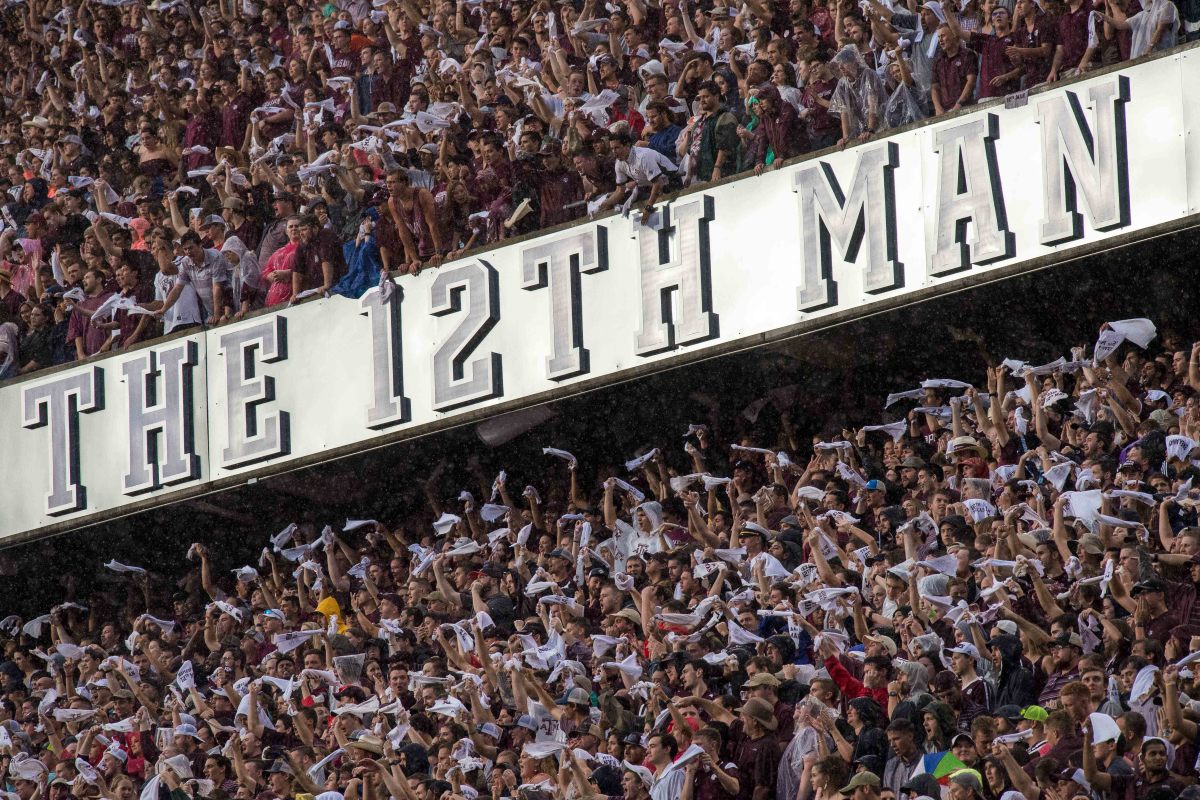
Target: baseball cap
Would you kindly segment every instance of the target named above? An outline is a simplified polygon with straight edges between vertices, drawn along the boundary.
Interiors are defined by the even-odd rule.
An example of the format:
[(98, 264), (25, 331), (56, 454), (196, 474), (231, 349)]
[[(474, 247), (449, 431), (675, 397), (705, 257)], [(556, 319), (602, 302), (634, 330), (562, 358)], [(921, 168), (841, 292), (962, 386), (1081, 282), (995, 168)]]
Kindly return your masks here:
[(961, 740), (965, 740), (969, 744), (973, 745), (974, 743), (970, 734), (963, 732), (958, 732), (951, 738), (950, 742), (951, 748)]
[(982, 782), (978, 772), (971, 769), (961, 769), (951, 774), (949, 781), (965, 788), (971, 789), (977, 792), (982, 790)]
[(968, 655), (976, 659), (980, 657), (977, 649), (974, 645), (965, 642), (950, 648), (945, 648), (944, 652), (951, 654), (961, 654)]
[(531, 731), (538, 731), (538, 725), (532, 716), (527, 714), (520, 716), (515, 724), (518, 727), (524, 728)]
[(218, 225), (222, 227), (226, 227), (226, 221), (219, 215), (213, 214), (206, 217), (203, 222), (203, 227), (214, 225)]
[(1048, 718), (1049, 714), (1043, 707), (1036, 705), (1032, 705), (1023, 709), (1021, 713), (1022, 718), (1029, 721), (1038, 722), (1043, 722)]
[(884, 491), (886, 487), (882, 481), (875, 479), (867, 482), (865, 488), (869, 491)]
[(502, 732), (498, 725), (489, 722), (478, 725), (476, 729), (479, 733), (492, 737), (493, 739), (497, 739), (501, 738)]
[(859, 787), (880, 787), (880, 778), (873, 773), (868, 771), (858, 772), (848, 783), (839, 790), (840, 794), (848, 795), (853, 793)]
[(196, 739), (200, 739), (196, 727), (193, 725), (185, 723), (175, 727), (173, 733), (174, 736), (188, 736)]
[(1072, 632), (1068, 634), (1061, 635), (1052, 641), (1052, 646), (1073, 646), (1082, 649), (1082, 640), (1078, 633)]
[(590, 696), (588, 692), (579, 688), (574, 688), (567, 694), (567, 704), (590, 706)]
[(1015, 723), (1024, 718), (1020, 707), (1016, 705), (1008, 704), (996, 708), (991, 714), (991, 716), (1001, 718), (1011, 722)]
[(897, 652), (897, 647), (896, 643), (891, 637), (881, 634), (869, 634), (863, 637), (863, 641), (868, 641), (880, 644), (883, 646), (890, 656), (894, 657)]
[(1018, 636), (1018, 627), (1014, 621), (1010, 620), (1001, 620), (995, 623), (995, 627), (1004, 633), (1011, 636)]
[(776, 688), (780, 687), (780, 682), (773, 674), (766, 672), (758, 672), (743, 684), (743, 688), (753, 688), (761, 686), (766, 686)]
[(1133, 597), (1141, 593), (1146, 592), (1167, 592), (1167, 587), (1165, 582), (1158, 578), (1149, 578), (1149, 579), (1136, 583), (1133, 587), (1130, 593)]
[(560, 558), (569, 561), (574, 560), (571, 554), (561, 548), (556, 548), (549, 553), (547, 557), (550, 558)]

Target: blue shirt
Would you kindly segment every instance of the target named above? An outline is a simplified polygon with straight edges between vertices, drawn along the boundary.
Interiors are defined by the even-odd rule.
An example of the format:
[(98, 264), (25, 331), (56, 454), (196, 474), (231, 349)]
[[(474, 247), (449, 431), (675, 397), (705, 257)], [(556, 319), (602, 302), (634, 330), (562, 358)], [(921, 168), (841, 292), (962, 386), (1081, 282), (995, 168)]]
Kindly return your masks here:
[(682, 130), (680, 126), (672, 124), (664, 130), (650, 135), (648, 139), (648, 146), (668, 158), (674, 163), (678, 157), (676, 151), (676, 142)]

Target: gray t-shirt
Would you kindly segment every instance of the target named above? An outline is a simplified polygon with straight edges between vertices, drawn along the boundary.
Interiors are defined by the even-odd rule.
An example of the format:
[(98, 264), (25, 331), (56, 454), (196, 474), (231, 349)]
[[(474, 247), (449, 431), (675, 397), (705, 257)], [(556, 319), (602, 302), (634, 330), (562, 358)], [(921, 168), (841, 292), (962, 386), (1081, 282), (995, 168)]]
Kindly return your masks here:
[(221, 309), (214, 309), (214, 284), (221, 284), (227, 288), (230, 282), (231, 268), (228, 262), (220, 251), (213, 249), (205, 249), (203, 263), (197, 266), (189, 257), (184, 257), (179, 265), (179, 282), (194, 287), (206, 319), (219, 313)]

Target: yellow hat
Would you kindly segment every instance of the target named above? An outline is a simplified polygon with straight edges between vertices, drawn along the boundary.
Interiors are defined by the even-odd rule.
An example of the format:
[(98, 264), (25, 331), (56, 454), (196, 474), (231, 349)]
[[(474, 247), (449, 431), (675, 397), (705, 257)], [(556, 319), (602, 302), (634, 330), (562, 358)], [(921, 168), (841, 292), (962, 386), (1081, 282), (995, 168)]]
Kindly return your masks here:
[(317, 604), (316, 610), (327, 618), (336, 616), (338, 629), (337, 633), (343, 633), (350, 627), (344, 623), (339, 603), (331, 596), (327, 596)]

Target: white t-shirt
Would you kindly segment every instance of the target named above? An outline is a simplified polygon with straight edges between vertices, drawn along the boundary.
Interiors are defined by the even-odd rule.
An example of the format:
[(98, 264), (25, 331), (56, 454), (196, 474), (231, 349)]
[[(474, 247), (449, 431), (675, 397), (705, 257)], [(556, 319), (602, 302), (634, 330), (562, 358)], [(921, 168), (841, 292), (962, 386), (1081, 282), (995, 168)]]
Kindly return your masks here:
[[(200, 307), (199, 298), (193, 284), (185, 282), (181, 293), (175, 304), (164, 313), (164, 333), (171, 333), (176, 327), (204, 322)], [(155, 299), (164, 303), (180, 277), (179, 274), (168, 275), (160, 272), (154, 278)]]
[(618, 186), (632, 180), (639, 185), (649, 185), (661, 175), (668, 172), (673, 173), (677, 171), (677, 167), (667, 158), (656, 150), (635, 146), (631, 146), (627, 160), (619, 160), (615, 162), (615, 170), (616, 182)]
[(660, 535), (656, 532), (646, 533), (636, 529), (630, 524), (623, 520), (617, 520), (616, 529), (612, 538), (603, 544), (606, 549), (613, 553), (615, 562), (614, 567), (617, 572), (624, 572), (627, 560), (634, 555), (644, 558), (648, 555), (663, 551)]

